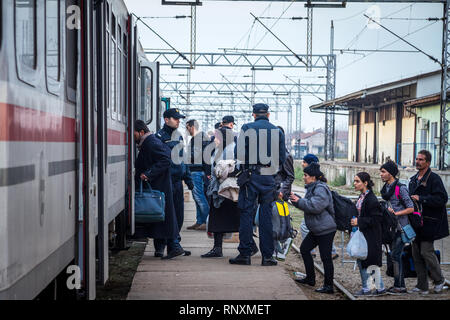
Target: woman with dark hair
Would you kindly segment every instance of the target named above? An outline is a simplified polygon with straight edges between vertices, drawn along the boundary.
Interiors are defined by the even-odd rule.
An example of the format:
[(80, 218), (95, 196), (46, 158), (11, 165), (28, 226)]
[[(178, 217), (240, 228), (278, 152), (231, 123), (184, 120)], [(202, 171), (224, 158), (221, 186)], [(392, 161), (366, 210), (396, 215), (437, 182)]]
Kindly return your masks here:
[[(382, 265), (382, 250), (381, 229), (382, 213), (379, 202), (372, 190), (374, 184), (369, 174), (365, 172), (359, 172), (354, 179), (354, 184), (355, 190), (361, 193), (357, 201), (356, 205), (359, 215), (351, 220), (351, 225), (358, 228), (363, 234), (367, 242), (368, 248), (368, 254), (365, 260), (356, 259), (360, 271), (362, 283), (362, 289), (355, 294), (356, 296), (378, 295), (386, 293), (379, 269)], [(367, 267), (374, 265), (378, 267), (376, 274), (379, 278), (379, 283), (377, 283), (377, 289), (371, 292), (367, 282), (369, 277)]]
[(235, 162), (236, 158), (235, 149), (236, 145), (233, 132), (229, 129), (222, 127), (215, 130), (215, 139), (216, 147), (212, 156), (211, 163), (211, 179), (209, 183), (207, 192), (210, 210), (209, 214), (207, 231), (214, 234), (214, 244), (212, 250), (200, 256), (203, 258), (212, 258), (223, 257), (222, 248), (224, 233), (238, 232), (240, 224), (240, 210), (237, 206), (237, 197), (239, 190), (236, 181), (235, 175), (237, 171), (235, 168)]
[(301, 198), (297, 195), (291, 193), (290, 200), (296, 207), (304, 211), (305, 221), (309, 232), (301, 244), (300, 250), (304, 263), (306, 271), (306, 277), (302, 279), (297, 279), (296, 281), (303, 284), (307, 284), (311, 286), (315, 286), (315, 274), (313, 258), (310, 251), (318, 245), (321, 259), (324, 265), (325, 277), (324, 285), (315, 291), (321, 293), (334, 293), (333, 286), (334, 269), (331, 251), (334, 237), (336, 230), (336, 224), (334, 218), (334, 211), (332, 194), (326, 183), (326, 179), (320, 169), (320, 165), (314, 162), (304, 169), (304, 179), (306, 191), (305, 197)]

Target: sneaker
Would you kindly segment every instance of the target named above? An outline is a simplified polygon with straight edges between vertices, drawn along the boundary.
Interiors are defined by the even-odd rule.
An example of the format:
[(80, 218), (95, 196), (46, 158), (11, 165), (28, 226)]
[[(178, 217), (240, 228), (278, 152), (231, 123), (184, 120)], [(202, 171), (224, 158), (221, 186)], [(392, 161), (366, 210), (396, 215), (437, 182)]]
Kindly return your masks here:
[(196, 223), (186, 228), (188, 230), (197, 230), (195, 229), (201, 225)]
[(195, 228), (195, 230), (205, 231), (206, 229), (206, 224), (204, 224), (206, 223), (202, 224)]
[(389, 294), (395, 295), (399, 295), (407, 293), (407, 292), (406, 288), (402, 287), (392, 287), (388, 289), (387, 292)]
[(422, 294), (424, 295), (429, 294), (429, 291), (427, 290), (421, 290), (420, 288), (416, 287), (412, 289), (411, 292), (412, 293), (418, 294)]
[(387, 290), (384, 288), (380, 290), (378, 289), (373, 290), (372, 293), (373, 296), (379, 296), (387, 294)]
[(435, 294), (436, 293), (441, 293), (445, 284), (445, 279), (440, 283), (435, 285), (433, 290)]
[(162, 257), (161, 259), (164, 260), (171, 259), (184, 254), (185, 251), (181, 248), (177, 248), (169, 252), (168, 253), (167, 255)]
[(363, 289), (360, 290), (354, 293), (354, 296), (371, 296), (372, 294), (370, 290), (367, 291)]

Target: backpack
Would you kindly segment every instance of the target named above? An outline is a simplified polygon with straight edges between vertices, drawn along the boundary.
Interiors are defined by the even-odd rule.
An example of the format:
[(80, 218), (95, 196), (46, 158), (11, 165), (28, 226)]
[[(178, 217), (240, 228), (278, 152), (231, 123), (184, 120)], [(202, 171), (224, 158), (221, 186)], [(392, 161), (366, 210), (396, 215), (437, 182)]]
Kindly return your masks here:
[(277, 200), (272, 203), (272, 215), (273, 235), (273, 239), (276, 240), (283, 241), (289, 238), (294, 238), (294, 231), (291, 224), (291, 219), (287, 203), (281, 200)]
[(396, 232), (398, 222), (396, 216), (388, 210), (387, 202), (383, 201), (380, 204), (382, 211), (382, 220), (381, 224), (382, 236), (382, 244), (391, 244), (394, 239)]
[[(408, 218), (409, 222), (413, 228), (416, 233), (423, 225), (423, 217), (421, 213), (422, 211), (422, 207), (418, 202), (411, 198), (413, 202), (414, 206), (414, 210), (412, 214), (408, 214)], [(400, 186), (404, 185), (399, 183), (398, 182), (395, 188), (395, 195), (402, 203), (405, 208), (406, 208), (406, 206), (400, 194)]]
[(343, 231), (350, 231), (352, 228), (350, 222), (353, 216), (358, 217), (358, 212), (354, 203), (349, 199), (340, 195), (335, 191), (331, 191), (332, 196), (333, 200), (333, 205), (335, 213), (334, 218), (338, 230)]

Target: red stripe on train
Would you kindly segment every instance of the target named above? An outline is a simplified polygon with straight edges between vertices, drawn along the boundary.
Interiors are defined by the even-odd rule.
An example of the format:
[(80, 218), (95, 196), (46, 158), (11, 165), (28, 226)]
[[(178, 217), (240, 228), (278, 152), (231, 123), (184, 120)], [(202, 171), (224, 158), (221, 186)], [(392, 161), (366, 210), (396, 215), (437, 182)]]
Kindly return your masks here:
[[(76, 142), (76, 119), (54, 114), (39, 110), (32, 109), (4, 103), (0, 103), (0, 141), (19, 141), (24, 142), (28, 141), (37, 142)], [(108, 129), (108, 145), (127, 145), (126, 132), (124, 132)]]
[(127, 145), (126, 136), (126, 132), (117, 131), (115, 130), (109, 129), (107, 130), (108, 140), (108, 145)]
[(0, 141), (34, 141), (57, 142), (76, 142), (76, 122), (74, 118), (65, 117), (61, 115), (52, 114), (47, 112), (18, 106), (4, 103), (0, 103)]

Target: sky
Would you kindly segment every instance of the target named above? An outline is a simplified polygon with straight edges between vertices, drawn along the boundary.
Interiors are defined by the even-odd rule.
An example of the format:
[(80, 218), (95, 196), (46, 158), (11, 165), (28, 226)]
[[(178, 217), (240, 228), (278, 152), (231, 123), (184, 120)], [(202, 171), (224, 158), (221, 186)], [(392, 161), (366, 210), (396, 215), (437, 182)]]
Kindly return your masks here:
[[(313, 54), (330, 54), (330, 28), (332, 19), (334, 26), (334, 49), (340, 49), (413, 51), (414, 49), (387, 31), (372, 24), (367, 25), (368, 19), (362, 15), (380, 16), (379, 22), (388, 29), (407, 40), (428, 54), (440, 60), (442, 56), (442, 21), (428, 21), (427, 18), (442, 17), (443, 9), (441, 4), (406, 3), (390, 4), (372, 2), (370, 3), (347, 3), (346, 8), (313, 8)], [(259, 17), (271, 17), (275, 19), (260, 19), (264, 24), (292, 50), (298, 54), (306, 54), (306, 20), (282, 19), (294, 17), (307, 17), (307, 11), (303, 2), (245, 1), (222, 1), (202, 0), (203, 5), (197, 8), (197, 52), (223, 52), (222, 48), (278, 50), (287, 50), (282, 44), (251, 16), (250, 12)], [(427, 72), (437, 70), (440, 66), (423, 54), (415, 52), (356, 52), (358, 54), (334, 51), (337, 56), (336, 97), (376, 85)], [(190, 19), (176, 19), (164, 18), (179, 15), (190, 15), (190, 6), (162, 5), (160, 0), (125, 0), (128, 10), (138, 16), (159, 17), (143, 19), (147, 23), (175, 48), (182, 52), (188, 52), (190, 47)], [(272, 71), (257, 71), (255, 82), (288, 82), (287, 76), (295, 80), (299, 79), (303, 83), (324, 83), (324, 79), (325, 69), (309, 72), (304, 69), (289, 69), (279, 68)], [(215, 68), (198, 67), (192, 71), (191, 81), (211, 81), (224, 82), (221, 73), (231, 82), (251, 82), (251, 70), (247, 68)], [(302, 96), (302, 114), (301, 125), (303, 131), (311, 131), (324, 126), (324, 115), (310, 112), (309, 106), (321, 102), (316, 96), (306, 94)], [(141, 42), (144, 48), (157, 49), (168, 49), (170, 48), (143, 25), (138, 23)], [(163, 79), (171, 81), (186, 81), (185, 70), (173, 69), (163, 66), (161, 72)], [(348, 121), (347, 116), (336, 116), (336, 129), (346, 129)], [(274, 123), (286, 127), (287, 121), (286, 114), (270, 118)]]

